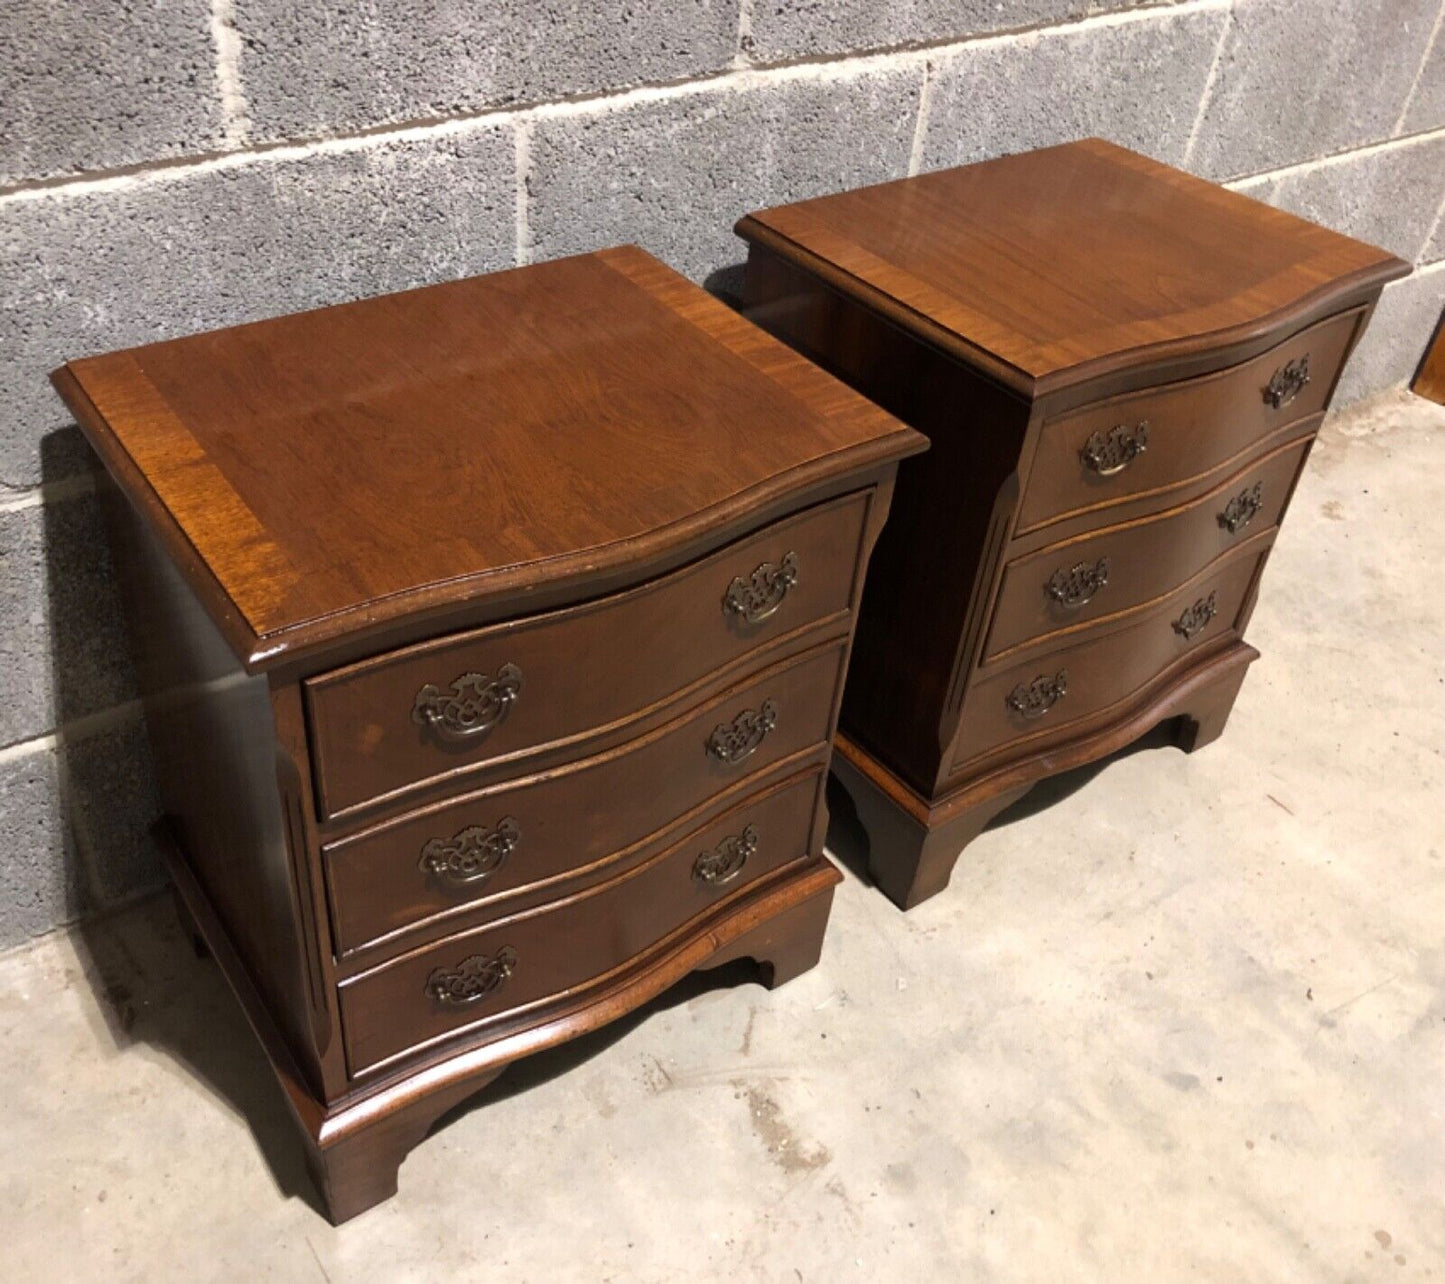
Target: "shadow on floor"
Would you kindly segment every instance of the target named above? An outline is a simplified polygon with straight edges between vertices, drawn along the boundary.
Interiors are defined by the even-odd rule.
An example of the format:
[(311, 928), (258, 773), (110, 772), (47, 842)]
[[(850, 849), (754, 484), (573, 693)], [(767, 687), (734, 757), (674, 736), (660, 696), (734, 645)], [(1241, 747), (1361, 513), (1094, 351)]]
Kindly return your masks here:
[[(1086, 786), (1109, 767), (1139, 753), (1175, 747), (1177, 743), (1177, 719), (1163, 722), (1130, 744), (1102, 759), (1040, 780), (1023, 796), (989, 822), (984, 832), (1018, 822), (1063, 802)], [(830, 776), (826, 787), (830, 820), (826, 845), (830, 855), (868, 886), (873, 886), (868, 870), (869, 839), (851, 798), (836, 777)]]
[(301, 1138), (270, 1065), (218, 968), (207, 958), (199, 958), (177, 920), (169, 895), (162, 893), (116, 913), (81, 922), (73, 932), (84, 973), (117, 1051), (143, 1044), (168, 1056), (248, 1125), (282, 1195), (299, 1197), (319, 1212), (321, 1206), (306, 1171)]
[[(172, 1059), (228, 1109), (246, 1122), (282, 1196), (296, 1196), (323, 1217), (324, 1209), (307, 1172), (302, 1138), (262, 1049), (214, 962), (196, 955), (166, 893), (119, 912), (82, 923), (75, 930), (77, 953), (115, 1049), (122, 1051), (137, 1044), (156, 1049)], [(567, 1074), (612, 1046), (653, 1016), (708, 992), (761, 980), (760, 968), (750, 959), (741, 959), (707, 971), (691, 973), (648, 1004), (594, 1032), (515, 1062), (496, 1080), (437, 1120), (428, 1136), (468, 1113)]]

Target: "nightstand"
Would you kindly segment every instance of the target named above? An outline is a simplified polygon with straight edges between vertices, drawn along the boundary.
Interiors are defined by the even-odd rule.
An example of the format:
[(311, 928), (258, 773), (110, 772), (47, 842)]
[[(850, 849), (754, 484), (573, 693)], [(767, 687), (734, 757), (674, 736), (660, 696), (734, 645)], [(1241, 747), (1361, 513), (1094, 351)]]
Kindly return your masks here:
[(896, 462), (924, 440), (638, 249), (617, 249), (70, 362), (54, 380), (107, 468), (112, 525), (160, 784), (170, 871), (185, 912), (239, 997), (289, 1098), (331, 1217), (339, 1222), (395, 1192), (398, 1164), (437, 1118), (516, 1059), (615, 1021), (693, 970), (751, 956), (775, 986), (816, 962), (838, 874), (824, 857), (824, 781), (865, 566), (887, 511)]
[(870, 835), (870, 868), (881, 889), (906, 908), (943, 889), (961, 849), (1001, 810), (1043, 777), (1110, 754), (1165, 719), (1178, 719), (1179, 744), (1193, 750), (1219, 735), (1255, 652), (1243, 639), (1264, 564), (1338, 377), (1385, 283), (1410, 269), (1387, 253), (1096, 139), (757, 212), (737, 225), (749, 245), (746, 314), (931, 438), (932, 451), (900, 469), (893, 517), (878, 547), (857, 636), (834, 764)]

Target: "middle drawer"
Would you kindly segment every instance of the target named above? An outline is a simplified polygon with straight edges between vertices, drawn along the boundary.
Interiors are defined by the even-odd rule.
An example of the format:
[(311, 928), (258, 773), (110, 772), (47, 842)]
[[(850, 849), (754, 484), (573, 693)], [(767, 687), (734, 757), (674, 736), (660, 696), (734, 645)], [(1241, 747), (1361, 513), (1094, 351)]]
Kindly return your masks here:
[(604, 735), (615, 741), (629, 725), (658, 714), (727, 667), (801, 629), (833, 620), (844, 633), (857, 575), (869, 492), (857, 492), (777, 523), (681, 569), (630, 590), (575, 607), (423, 643), (326, 673), (306, 683), (318, 787), (324, 812), (334, 817), (485, 766), (506, 765), (519, 776), (525, 762), (548, 752), (586, 753), (585, 744)]
[(640, 854), (705, 803), (783, 759), (826, 745), (843, 656), (842, 643), (789, 659), (628, 744), (538, 775), (496, 785), (373, 827), (322, 847), (338, 953), (345, 955), (411, 928), (446, 920), (490, 903), (593, 876)]
[(815, 810), (818, 774), (809, 772), (753, 792), (730, 809), (644, 863), (573, 895), (459, 934), (394, 959), (341, 983), (339, 990), (343, 1034), (351, 1073), (358, 1076), (451, 1036), (579, 991), (627, 965), (683, 926), (787, 864), (810, 857), (810, 832)]
[(1291, 442), (1256, 460), (1198, 499), (1149, 516), (1103, 528), (1011, 561), (1004, 571), (985, 652), (988, 663), (1021, 646), (1047, 641), (1096, 621), (1143, 607), (1184, 582), (1241, 541), (1275, 525), (1281, 517), (1313, 437)]

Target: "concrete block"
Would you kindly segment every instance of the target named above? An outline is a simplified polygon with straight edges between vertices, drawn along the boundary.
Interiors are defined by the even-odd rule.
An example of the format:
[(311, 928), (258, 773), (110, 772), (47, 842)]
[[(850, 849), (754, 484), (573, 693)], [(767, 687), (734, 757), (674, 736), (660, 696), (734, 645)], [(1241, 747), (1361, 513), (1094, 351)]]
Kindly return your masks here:
[(1347, 156), (1316, 166), (1279, 175), (1266, 199), (1277, 206), (1357, 238), (1382, 246), (1413, 263), (1424, 252), (1445, 188), (1445, 134), (1387, 149)]
[(1441, 20), (1437, 28), (1430, 48), (1420, 66), (1416, 81), (1400, 123), (1401, 134), (1411, 134), (1445, 127), (1445, 20)]
[(745, 258), (744, 246), (730, 231), (735, 220), (748, 210), (898, 177), (906, 173), (921, 79), (921, 65), (909, 68), (821, 75), (811, 70), (796, 77), (736, 90), (695, 91), (618, 108), (544, 116), (535, 123), (530, 149), (528, 224), (535, 258), (544, 259), (623, 242), (636, 242), (700, 283), (712, 271)]
[(117, 166), (213, 148), (223, 140), (221, 103), (215, 75), (209, 0), (127, 0), (112, 4), (53, 3), (48, 0), (8, 0), (0, 9), (0, 83), (5, 121), (0, 133), (0, 184)]
[(0, 949), (11, 947), (77, 917), (82, 909), (82, 879), (78, 864), (78, 851), (65, 816), (61, 798), (61, 774), (56, 749), (47, 746), (17, 757), (0, 758), (0, 883)]
[[(510, 266), (515, 258), (515, 158), (510, 126), (476, 123), (414, 135), (229, 160), (73, 188), (23, 194), (0, 204), (0, 384), (8, 394), (0, 413), (0, 482), (12, 486), (32, 485), (41, 478), (41, 439), (69, 422), (63, 406), (48, 384), (46, 373), (66, 359), (271, 315)], [(59, 463), (73, 462), (74, 451), (54, 453)]]
[(103, 524), (94, 492), (0, 514), (0, 744), (12, 744), (42, 735), (59, 725), (134, 698), (135, 686)]
[(1436, 266), (1386, 287), (1367, 331), (1347, 364), (1334, 399), (1334, 408), (1341, 408), (1363, 398), (1411, 379), (1445, 305), (1445, 267)]
[(1014, 31), (1137, 7), (1152, 0), (978, 0), (810, 0), (789, 3), (760, 3), (753, 5), (743, 43), (744, 53), (758, 63), (956, 40), (1002, 31)]
[(1445, 200), (1442, 200), (1441, 208), (1437, 213), (1433, 234), (1420, 257), (1420, 263), (1425, 264), (1432, 264), (1445, 260)]
[(165, 873), (150, 831), (160, 813), (151, 755), (143, 721), (137, 716), (109, 729), (73, 742), (62, 741), (63, 797), (80, 856), (86, 909), (103, 907), (164, 885)]
[(1389, 138), (1416, 77), (1437, 14), (1439, 0), (1247, 0), (1237, 0), (1189, 168), (1213, 178), (1261, 172)]
[(1044, 32), (965, 47), (936, 61), (922, 164), (932, 170), (1093, 135), (1104, 137), (1173, 164), (1182, 160), (1226, 16), (1222, 9), (1183, 13), (1148, 13), (1128, 21), (1059, 32)]
[(309, 137), (384, 122), (447, 115), (510, 103), (543, 101), (637, 84), (674, 81), (727, 67), (735, 57), (739, 0), (597, 0), (577, 5), (558, 0), (505, 0), (483, 4), (438, 4), (431, 0), (408, 0), (394, 4), (298, 4), (291, 0), (236, 0), (236, 24), (244, 45), (241, 64), (250, 118), (257, 137)]

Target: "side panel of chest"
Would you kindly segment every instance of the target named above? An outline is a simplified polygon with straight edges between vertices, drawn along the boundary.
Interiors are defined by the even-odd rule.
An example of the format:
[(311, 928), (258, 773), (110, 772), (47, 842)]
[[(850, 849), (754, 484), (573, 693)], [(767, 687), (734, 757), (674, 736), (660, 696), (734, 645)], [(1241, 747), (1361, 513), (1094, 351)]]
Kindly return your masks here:
[(1026, 403), (758, 245), (750, 247), (745, 311), (750, 318), (930, 438), (930, 452), (900, 465), (890, 516), (874, 552), (857, 629), (839, 726), (918, 788), (929, 790), (938, 778), (960, 705), (959, 676), (981, 640), (994, 566), (1009, 536), (1017, 491), (1017, 471), (1030, 417)]

